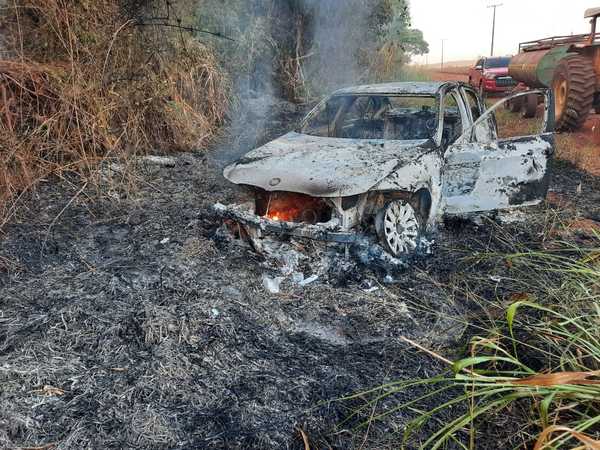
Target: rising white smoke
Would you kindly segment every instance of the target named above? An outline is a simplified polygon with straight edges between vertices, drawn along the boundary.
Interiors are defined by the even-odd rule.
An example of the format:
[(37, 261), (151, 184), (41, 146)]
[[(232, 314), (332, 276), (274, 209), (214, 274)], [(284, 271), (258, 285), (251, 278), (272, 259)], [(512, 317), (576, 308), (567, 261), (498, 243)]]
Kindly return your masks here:
[(322, 84), (325, 90), (329, 90), (363, 81), (365, 76), (364, 69), (359, 63), (359, 51), (369, 51), (369, 43), (374, 42), (374, 37), (369, 35), (372, 31), (369, 26), (369, 20), (372, 16), (375, 2), (360, 0), (303, 0), (304, 9), (312, 18), (311, 24), (312, 44), (305, 65), (309, 80)]
[(369, 26), (369, 19), (373, 12), (373, 0), (224, 0), (199, 0), (200, 24), (206, 28), (212, 28), (234, 38), (238, 42), (218, 41), (214, 43), (232, 77), (237, 105), (231, 110), (229, 127), (225, 130), (223, 142), (213, 154), (218, 165), (222, 166), (231, 162), (263, 142), (277, 127), (277, 121), (285, 121), (280, 116), (293, 110), (297, 107), (281, 98), (283, 90), (277, 72), (279, 68), (282, 47), (294, 42), (298, 35), (298, 24), (302, 23), (302, 61), (303, 74), (312, 94), (322, 95), (339, 87), (354, 84), (363, 80), (365, 74), (359, 63), (359, 51), (367, 49), (367, 43), (375, 41)]

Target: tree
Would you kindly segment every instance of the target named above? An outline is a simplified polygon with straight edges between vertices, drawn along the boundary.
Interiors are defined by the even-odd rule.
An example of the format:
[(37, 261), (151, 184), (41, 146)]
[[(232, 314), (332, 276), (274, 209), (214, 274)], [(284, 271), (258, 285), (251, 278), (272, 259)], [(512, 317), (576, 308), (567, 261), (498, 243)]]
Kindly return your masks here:
[(292, 100), (312, 98), (343, 85), (397, 78), (400, 71), (413, 55), (428, 52), (428, 46), (421, 31), (411, 28), (408, 0), (200, 0), (199, 7), (200, 26), (234, 37), (237, 43), (216, 40), (214, 44), (234, 79), (247, 81), (246, 86), (256, 86)]

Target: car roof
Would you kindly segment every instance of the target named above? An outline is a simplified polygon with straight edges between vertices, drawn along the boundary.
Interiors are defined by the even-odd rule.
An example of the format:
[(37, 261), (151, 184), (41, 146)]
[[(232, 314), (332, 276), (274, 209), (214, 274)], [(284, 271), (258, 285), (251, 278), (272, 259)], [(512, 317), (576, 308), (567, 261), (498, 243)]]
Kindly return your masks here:
[(406, 94), (429, 95), (436, 95), (446, 86), (452, 87), (460, 85), (459, 83), (448, 81), (443, 82), (399, 82), (353, 86), (340, 89), (334, 92), (333, 95), (354, 95), (377, 94)]

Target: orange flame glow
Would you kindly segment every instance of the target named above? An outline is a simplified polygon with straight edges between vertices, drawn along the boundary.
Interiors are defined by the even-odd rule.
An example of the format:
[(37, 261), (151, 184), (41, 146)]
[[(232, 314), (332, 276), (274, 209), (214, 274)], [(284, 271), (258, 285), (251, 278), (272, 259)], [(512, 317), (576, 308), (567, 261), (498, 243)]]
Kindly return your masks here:
[(264, 217), (274, 221), (285, 222), (294, 222), (317, 223), (328, 209), (327, 205), (323, 200), (305, 195), (292, 193), (275, 193), (270, 196)]

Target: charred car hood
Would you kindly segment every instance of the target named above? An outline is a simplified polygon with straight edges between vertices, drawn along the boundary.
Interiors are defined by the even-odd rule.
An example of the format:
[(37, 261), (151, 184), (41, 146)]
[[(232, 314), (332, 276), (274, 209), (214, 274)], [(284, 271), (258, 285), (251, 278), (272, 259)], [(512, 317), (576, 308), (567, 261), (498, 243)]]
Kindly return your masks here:
[(415, 160), (427, 151), (428, 140), (408, 141), (365, 140), (318, 137), (292, 132), (248, 153), (235, 163), (225, 168), (223, 176), (233, 183), (258, 187), (268, 191), (286, 191), (300, 193), (318, 197), (344, 197), (365, 193), (399, 167)]

